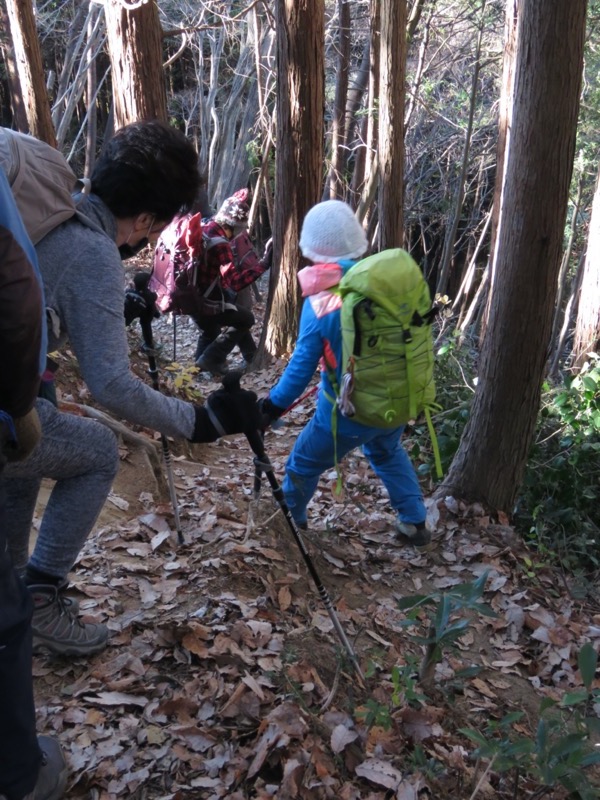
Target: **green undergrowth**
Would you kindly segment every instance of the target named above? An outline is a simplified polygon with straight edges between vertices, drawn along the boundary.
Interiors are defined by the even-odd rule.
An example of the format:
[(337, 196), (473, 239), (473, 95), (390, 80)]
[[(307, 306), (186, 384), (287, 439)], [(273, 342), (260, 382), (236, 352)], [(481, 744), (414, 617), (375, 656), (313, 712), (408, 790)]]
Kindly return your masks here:
[[(545, 382), (535, 436), (515, 507), (513, 521), (518, 532), (549, 562), (562, 565), (567, 572), (596, 572), (600, 567), (600, 403), (600, 356), (591, 353), (589, 359), (579, 374), (554, 387)], [(477, 353), (474, 344), (452, 335), (436, 348), (435, 376), (438, 402), (442, 410), (433, 418), (444, 472), (448, 469), (458, 447), (469, 413), (476, 386)], [(420, 422), (407, 430), (405, 444), (427, 491), (435, 488), (432, 448), (426, 424)]]
[(581, 568), (596, 570), (600, 567), (600, 433), (600, 357), (591, 354), (589, 360), (578, 375), (555, 387), (545, 383), (535, 439), (528, 462), (515, 515), (516, 523), (528, 541), (541, 549), (555, 553), (568, 571), (576, 571)]
[[(453, 727), (453, 714), (445, 714), (442, 723), (448, 735), (464, 737), (463, 752), (474, 768), (473, 785), (495, 787), (499, 798), (536, 798), (566, 796), (575, 800), (595, 800), (598, 796), (597, 775), (595, 771), (600, 763), (598, 748), (600, 690), (596, 686), (598, 655), (590, 642), (585, 642), (577, 653), (577, 663), (582, 685), (553, 697), (542, 698), (536, 720), (528, 719), (524, 711), (503, 713), (500, 708), (475, 727)], [(389, 731), (402, 720), (407, 708), (418, 718), (419, 711), (433, 707), (441, 691), (451, 707), (481, 670), (476, 664), (457, 670), (449, 681), (435, 672), (435, 666), (451, 654), (458, 657), (460, 649), (459, 641), (469, 628), (474, 614), (490, 618), (497, 616), (484, 599), (487, 572), (474, 581), (430, 594), (407, 596), (398, 600), (398, 608), (406, 614), (400, 625), (409, 630), (408, 639), (421, 650), (420, 658), (407, 649), (403, 655), (403, 663), (395, 665), (389, 674), (382, 673), (376, 658), (370, 663), (367, 677), (380, 676), (382, 690), (355, 711), (355, 716), (369, 727), (378, 726)], [(430, 749), (427, 754), (419, 746), (405, 753), (405, 770), (409, 773), (418, 769), (435, 787), (439, 780), (448, 782), (447, 766)], [(476, 789), (462, 796), (479, 797)]]

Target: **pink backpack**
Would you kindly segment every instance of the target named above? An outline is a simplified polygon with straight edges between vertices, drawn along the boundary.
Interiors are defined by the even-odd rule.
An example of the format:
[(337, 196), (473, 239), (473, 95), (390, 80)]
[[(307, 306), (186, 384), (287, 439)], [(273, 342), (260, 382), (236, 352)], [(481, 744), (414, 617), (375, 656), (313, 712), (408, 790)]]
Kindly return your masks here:
[[(177, 216), (162, 233), (155, 250), (153, 271), (148, 288), (157, 294), (156, 305), (161, 312), (190, 315), (212, 315), (235, 306), (225, 301), (222, 292), (213, 292), (221, 287), (220, 276), (216, 277), (207, 289), (197, 288), (198, 268), (203, 262), (207, 250), (216, 244), (227, 240), (220, 236), (208, 237), (203, 230), (201, 213)], [(230, 242), (236, 267), (242, 269), (257, 265), (260, 260), (247, 232), (243, 231)], [(221, 294), (222, 299), (213, 299), (215, 294)]]
[(193, 315), (205, 312), (205, 295), (210, 293), (217, 283), (217, 278), (206, 292), (199, 289), (197, 283), (197, 273), (205, 255), (206, 241), (203, 233), (201, 213), (177, 216), (160, 236), (155, 250), (154, 265), (148, 288), (157, 294), (156, 305), (162, 313), (188, 314)]

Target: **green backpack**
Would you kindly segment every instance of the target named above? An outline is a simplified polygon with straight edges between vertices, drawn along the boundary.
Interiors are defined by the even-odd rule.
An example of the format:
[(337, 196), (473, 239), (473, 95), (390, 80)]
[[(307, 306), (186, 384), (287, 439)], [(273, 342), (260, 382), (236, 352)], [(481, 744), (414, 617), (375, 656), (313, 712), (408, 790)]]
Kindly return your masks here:
[(430, 412), (433, 407), (436, 393), (433, 372), (434, 357), (431, 324), (436, 311), (432, 306), (429, 288), (418, 265), (405, 250), (398, 248), (383, 251), (361, 260), (344, 275), (338, 287), (342, 300), (341, 316), (344, 371), (337, 401), (341, 413), (365, 425), (391, 429), (405, 424), (424, 411), (434, 447), (437, 469), (441, 472)]

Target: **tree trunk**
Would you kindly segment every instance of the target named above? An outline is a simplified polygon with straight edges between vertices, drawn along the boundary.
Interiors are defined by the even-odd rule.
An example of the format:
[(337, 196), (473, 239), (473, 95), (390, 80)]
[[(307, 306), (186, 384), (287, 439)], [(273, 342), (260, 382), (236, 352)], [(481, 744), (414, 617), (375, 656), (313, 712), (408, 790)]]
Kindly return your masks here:
[(379, 165), (377, 148), (378, 140), (378, 119), (375, 109), (375, 105), (379, 98), (380, 76), (380, 53), (381, 33), (380, 0), (369, 0), (369, 16), (370, 20), (369, 39), (369, 72), (368, 95), (367, 124), (364, 177), (362, 185), (358, 217), (361, 222), (366, 221), (368, 229), (372, 216), (372, 208), (377, 196), (379, 181)]
[(56, 147), (56, 136), (51, 116), (49, 101), (45, 84), (41, 50), (31, 0), (7, 0), (6, 5), (12, 37), (13, 48), (29, 131), (35, 137)]
[(324, 79), (324, 4), (319, 0), (276, 0), (277, 49), (277, 122), (276, 195), (274, 225), (274, 261), (270, 276), (271, 288), (267, 310), (270, 316), (265, 339), (268, 352), (278, 355), (291, 350), (297, 335), (300, 296), (297, 275), (301, 260), (298, 243), (301, 226), (307, 211), (318, 201), (322, 190)]
[[(523, 0), (507, 0), (505, 17), (504, 54), (502, 84), (499, 112), (498, 135), (496, 150), (496, 174), (492, 210), (492, 226), (490, 248), (490, 264), (493, 264), (497, 256), (497, 234), (500, 225), (502, 193), (504, 185), (506, 161), (506, 153), (509, 145), (512, 122), (514, 82), (515, 76), (514, 64), (516, 60), (519, 11)], [(491, 293), (488, 293), (488, 304), (483, 312), (483, 319), (480, 337), (481, 345), (486, 331)]]
[(23, 94), (21, 91), (19, 77), (12, 42), (12, 37), (10, 27), (10, 22), (6, 8), (0, 9), (0, 16), (2, 31), (2, 49), (4, 62), (6, 70), (6, 74), (12, 119), (12, 125), (18, 132), (29, 133), (29, 127), (26, 112), (23, 101)]
[(365, 182), (365, 172), (368, 160), (370, 165), (370, 159), (368, 139), (369, 131), (374, 125), (370, 92), (366, 97), (367, 112), (362, 121), (358, 115), (365, 93), (368, 89), (371, 76), (371, 43), (369, 38), (365, 43), (359, 68), (352, 85), (349, 90), (346, 108), (346, 139), (345, 146), (348, 153), (353, 151), (355, 155), (350, 180), (350, 191), (348, 200), (352, 205), (356, 205)]
[(497, 237), (497, 256), (492, 273), (489, 323), (480, 358), (480, 374), (472, 411), (451, 469), (439, 491), (481, 501), (509, 513), (512, 509), (534, 432), (551, 329), (570, 179), (572, 171), (582, 69), (586, 14), (586, 0), (544, 0), (521, 0), (519, 9), (511, 131), (506, 156), (502, 196), (502, 214)]
[(258, 115), (259, 108), (256, 75), (253, 68), (254, 56), (254, 28), (248, 27), (246, 40), (240, 42), (238, 61), (228, 95), (214, 112), (218, 117), (220, 135), (215, 139), (211, 164), (212, 183), (210, 189), (216, 200), (218, 205), (235, 191), (247, 184), (250, 167), (247, 154), (247, 146), (253, 134), (253, 125)]
[(337, 0), (339, 23), (338, 28), (339, 38), (337, 50), (338, 54), (338, 65), (336, 73), (336, 81), (331, 138), (331, 166), (328, 184), (323, 199), (343, 199), (344, 179), (344, 174), (346, 162), (345, 136), (346, 120), (346, 106), (348, 94), (349, 65), (350, 53), (350, 26), (351, 22), (350, 7), (348, 0)]
[(156, 0), (152, 0), (131, 10), (127, 9), (120, 0), (108, 0), (105, 5), (108, 45), (112, 69), (113, 92), (116, 129), (137, 120), (152, 119), (167, 120), (167, 108), (165, 78), (162, 67), (162, 33)]
[[(96, 58), (90, 47), (87, 54), (86, 104), (88, 111), (85, 151), (85, 166), (84, 173), (86, 177), (90, 178), (94, 168), (97, 142), (97, 117), (96, 108), (97, 74)], [(94, 38), (94, 31), (93, 18), (89, 16), (87, 30), (88, 42)]]
[[(562, 257), (558, 281), (557, 297), (556, 301), (551, 335), (549, 347), (549, 353), (556, 352), (559, 336), (561, 319), (563, 315), (563, 308), (566, 285), (568, 282), (568, 277), (569, 265), (573, 251), (577, 229), (577, 224), (580, 214), (580, 209), (585, 175), (582, 168), (579, 179), (576, 198), (573, 205), (568, 243)], [(553, 357), (549, 359), (551, 364), (557, 363)], [(549, 369), (548, 375), (552, 378), (552, 374)]]
[(572, 356), (574, 369), (580, 370), (584, 363), (589, 352), (598, 352), (600, 340), (600, 267), (599, 263), (600, 255), (600, 172), (596, 185), (589, 228), (587, 249), (579, 299)]
[(405, 0), (382, 0), (381, 5), (380, 87), (379, 126), (379, 171), (380, 177), (378, 199), (379, 221), (378, 249), (402, 246), (404, 237), (403, 226), (404, 125), (404, 113), (407, 9)]
[(470, 91), (469, 112), (459, 179), (454, 205), (454, 209), (451, 224), (447, 227), (441, 260), (440, 269), (436, 290), (438, 294), (444, 295), (448, 287), (448, 281), (453, 263), (453, 257), (459, 225), (462, 214), (465, 196), (465, 190), (469, 166), (469, 156), (477, 96), (481, 63), (481, 54), (485, 23), (484, 17), (486, 4), (486, 0), (483, 0), (481, 8), (481, 18), (474, 60), (474, 64)]
[(571, 327), (575, 313), (576, 301), (580, 291), (584, 268), (585, 258), (585, 251), (581, 256), (578, 263), (575, 274), (571, 282), (570, 295), (566, 305), (562, 324), (560, 332), (558, 336), (552, 361), (550, 365), (549, 372), (550, 377), (558, 377), (559, 362), (563, 354), (568, 332)]

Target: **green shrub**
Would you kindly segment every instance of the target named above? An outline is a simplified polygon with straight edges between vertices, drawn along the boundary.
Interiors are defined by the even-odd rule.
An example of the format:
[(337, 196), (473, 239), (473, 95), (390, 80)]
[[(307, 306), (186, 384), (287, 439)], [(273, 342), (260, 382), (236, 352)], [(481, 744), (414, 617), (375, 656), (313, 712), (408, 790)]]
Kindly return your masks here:
[(516, 511), (516, 525), (534, 545), (558, 554), (566, 567), (571, 570), (585, 565), (597, 568), (600, 562), (600, 530), (598, 526), (598, 509), (600, 505), (600, 358), (592, 354), (581, 372), (563, 386), (552, 388), (545, 384), (535, 440), (526, 469)]

